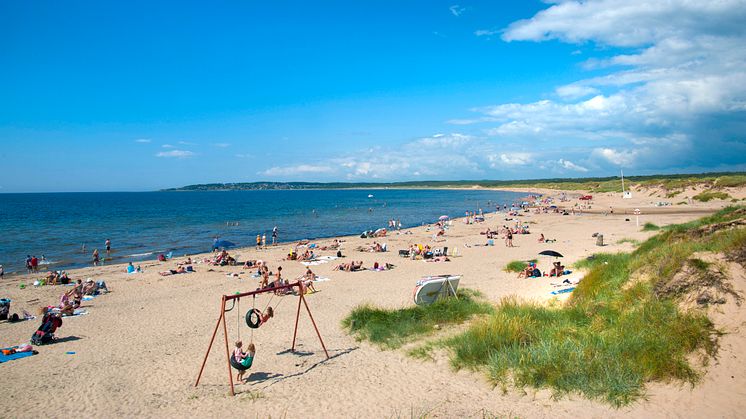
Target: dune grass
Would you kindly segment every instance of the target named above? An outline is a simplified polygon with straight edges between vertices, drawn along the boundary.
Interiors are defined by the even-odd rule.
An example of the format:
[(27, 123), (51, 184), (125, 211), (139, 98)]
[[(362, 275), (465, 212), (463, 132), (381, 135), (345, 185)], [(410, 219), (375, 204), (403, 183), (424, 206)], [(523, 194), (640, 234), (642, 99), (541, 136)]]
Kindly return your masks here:
[(487, 314), (493, 311), (493, 306), (489, 303), (482, 300), (481, 296), (478, 292), (460, 288), (457, 293), (457, 298), (440, 299), (433, 304), (425, 306), (414, 306), (398, 309), (387, 309), (366, 305), (356, 307), (342, 322), (342, 326), (360, 340), (367, 340), (389, 349), (395, 349), (416, 338), (430, 335), (436, 331), (436, 325), (440, 326), (458, 324), (462, 323), (475, 315)]
[(654, 223), (646, 222), (643, 226), (642, 231), (655, 231), (660, 230), (660, 227)]
[[(631, 254), (600, 254), (589, 260), (580, 261), (576, 265), (590, 270), (564, 305), (549, 307), (509, 299), (502, 301), (493, 314), (474, 323), (466, 332), (446, 340), (441, 345), (451, 351), (453, 367), (485, 370), (494, 384), (550, 388), (558, 396), (574, 392), (618, 406), (626, 405), (643, 395), (645, 382), (679, 380), (693, 384), (701, 378), (701, 372), (689, 362), (689, 354), (695, 351), (713, 356), (717, 348), (717, 332), (708, 318), (700, 312), (680, 310), (674, 296), (662, 294), (657, 286), (671, 279), (695, 252), (704, 251), (730, 253), (746, 247), (746, 228), (727, 228), (734, 220), (746, 218), (744, 207), (730, 207), (712, 216), (689, 223), (670, 227), (644, 242)], [(694, 258), (691, 262), (696, 266), (705, 265)], [(629, 281), (633, 273), (636, 281)]]
[(531, 259), (533, 260), (525, 261), (519, 261), (515, 260), (508, 263), (504, 269), (504, 271), (509, 272), (514, 272), (516, 273), (521, 272), (527, 267), (529, 262), (533, 263), (537, 263), (537, 259)]
[(694, 196), (693, 199), (702, 202), (708, 202), (714, 199), (723, 200), (731, 198), (729, 194), (723, 192), (715, 191), (705, 191)]
[[(444, 302), (431, 308), (418, 307), (395, 310), (379, 310), (368, 306), (356, 309), (345, 321), (344, 325), (361, 337), (389, 347), (397, 347), (414, 335), (422, 336), (433, 330), (433, 324), (459, 323), (474, 315), (478, 315), (464, 332), (427, 342), (409, 350), (409, 355), (424, 359), (431, 358), (434, 349), (443, 349), (449, 354), (452, 367), (483, 371), (495, 385), (551, 389), (556, 397), (576, 393), (617, 407), (626, 405), (644, 396), (646, 383), (653, 381), (679, 381), (695, 385), (703, 374), (699, 364), (692, 365), (693, 358), (705, 362), (716, 353), (719, 333), (703, 312), (682, 310), (677, 303), (678, 295), (661, 287), (686, 265), (705, 271), (709, 264), (692, 255), (697, 252), (714, 252), (729, 255), (735, 260), (743, 260), (743, 250), (746, 246), (746, 229), (741, 224), (746, 217), (746, 206), (727, 208), (711, 216), (685, 224), (669, 226), (641, 244), (632, 253), (600, 254), (574, 264), (589, 271), (564, 304), (556, 303), (547, 306), (523, 302), (514, 298), (504, 299), (495, 307), (475, 307), (476, 301)], [(443, 305), (462, 304), (470, 308), (442, 317)]]

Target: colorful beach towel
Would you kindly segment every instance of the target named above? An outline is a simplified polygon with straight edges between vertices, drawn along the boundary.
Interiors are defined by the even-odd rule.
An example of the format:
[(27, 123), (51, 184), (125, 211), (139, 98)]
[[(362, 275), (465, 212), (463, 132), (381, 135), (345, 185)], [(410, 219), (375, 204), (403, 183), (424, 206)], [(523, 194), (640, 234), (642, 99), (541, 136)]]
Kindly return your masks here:
[[(26, 352), (20, 352), (8, 355), (4, 355), (1, 351), (0, 354), (0, 363), (2, 363), (22, 358), (28, 357), (34, 355), (34, 352), (30, 351)], [(12, 349), (10, 348), (2, 348), (5, 349)]]

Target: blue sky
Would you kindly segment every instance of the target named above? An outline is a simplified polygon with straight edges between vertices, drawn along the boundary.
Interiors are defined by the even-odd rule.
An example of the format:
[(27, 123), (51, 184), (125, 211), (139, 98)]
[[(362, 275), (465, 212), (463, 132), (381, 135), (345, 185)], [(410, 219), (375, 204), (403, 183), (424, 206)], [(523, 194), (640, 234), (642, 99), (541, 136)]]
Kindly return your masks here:
[(629, 174), (746, 170), (746, 6), (746, 0), (709, 2), (673, 1), (660, 4), (638, 1), (593, 0), (584, 2), (431, 1), (349, 2), (218, 2), (208, 5), (196, 2), (38, 2), (8, 1), (0, 3), (0, 192), (146, 190), (197, 183), (258, 181), (384, 181), (446, 179), (511, 179), (616, 175), (621, 167)]

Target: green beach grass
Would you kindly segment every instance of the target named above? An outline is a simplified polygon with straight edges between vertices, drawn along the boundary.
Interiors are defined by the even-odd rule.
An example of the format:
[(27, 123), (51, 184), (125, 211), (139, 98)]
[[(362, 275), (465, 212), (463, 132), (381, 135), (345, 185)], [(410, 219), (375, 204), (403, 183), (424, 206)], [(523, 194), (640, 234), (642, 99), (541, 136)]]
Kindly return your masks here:
[(533, 263), (537, 263), (537, 259), (531, 259), (533, 260), (525, 261), (519, 261), (515, 260), (508, 263), (504, 269), (504, 271), (509, 272), (516, 272), (514, 273), (522, 272), (527, 267), (529, 262)]
[(397, 348), (418, 337), (427, 336), (437, 331), (436, 326), (461, 324), (475, 315), (486, 314), (493, 310), (493, 306), (482, 299), (480, 293), (465, 289), (459, 289), (456, 297), (437, 301), (433, 304), (425, 306), (414, 306), (398, 309), (386, 309), (365, 305), (356, 307), (342, 322), (342, 326), (360, 340), (367, 340), (385, 348), (392, 349)]
[[(465, 331), (446, 337), (432, 339), (408, 351), (411, 356), (428, 359), (436, 349), (446, 350), (453, 368), (483, 371), (492, 383), (506, 389), (512, 387), (549, 388), (557, 398), (573, 393), (618, 407), (627, 405), (645, 395), (645, 383), (677, 381), (695, 385), (701, 377), (706, 363), (716, 352), (719, 333), (703, 311), (681, 309), (677, 299), (687, 292), (687, 284), (673, 288), (666, 285), (686, 264), (705, 274), (710, 264), (692, 255), (698, 252), (712, 252), (728, 255), (735, 260), (744, 260), (746, 207), (728, 207), (709, 217), (684, 224), (667, 227), (643, 243), (633, 253), (599, 254), (575, 264), (589, 271), (565, 303), (554, 303), (547, 306), (519, 301), (514, 298), (504, 299), (492, 309), (471, 310), (451, 323), (459, 323), (477, 314)], [(383, 311), (368, 306), (354, 311), (345, 321), (347, 326), (354, 320), (354, 331), (360, 337), (390, 348), (399, 347), (402, 341), (415, 340), (409, 323), (422, 323), (421, 329), (414, 328), (420, 338), (435, 324), (444, 324), (440, 308), (419, 307)], [(411, 320), (413, 310), (420, 313), (416, 320)]]

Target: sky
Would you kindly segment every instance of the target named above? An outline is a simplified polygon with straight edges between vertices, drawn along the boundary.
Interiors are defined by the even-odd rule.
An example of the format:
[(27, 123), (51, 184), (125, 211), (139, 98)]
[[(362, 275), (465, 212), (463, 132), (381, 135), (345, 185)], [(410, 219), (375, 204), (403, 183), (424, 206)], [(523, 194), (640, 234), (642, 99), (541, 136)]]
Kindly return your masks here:
[(587, 1), (301, 1), (131, 2), (7, 0), (0, 3), (0, 192), (142, 191), (200, 183), (270, 181), (372, 181), (526, 179), (568, 177), (631, 175), (746, 170), (746, 0)]

